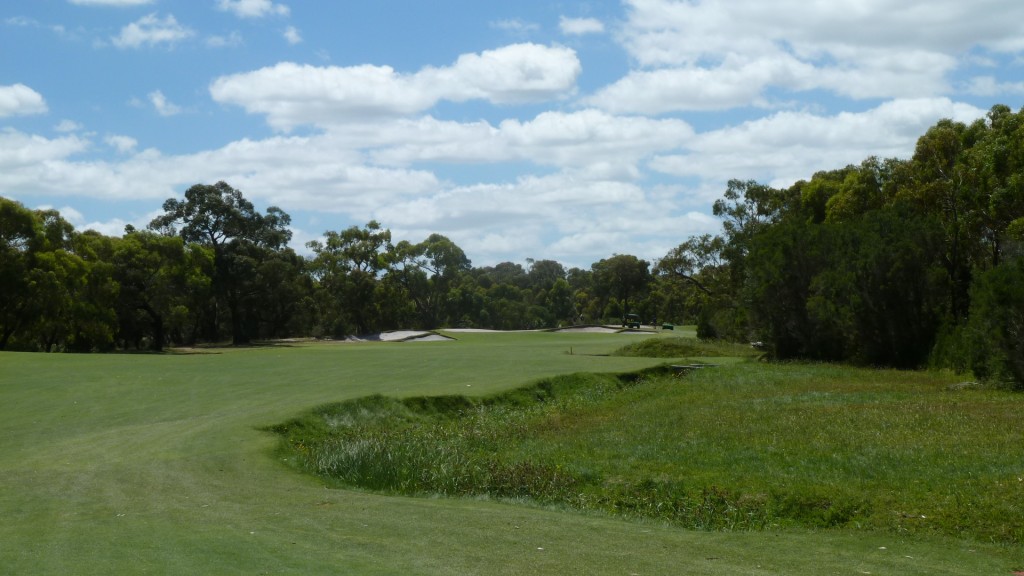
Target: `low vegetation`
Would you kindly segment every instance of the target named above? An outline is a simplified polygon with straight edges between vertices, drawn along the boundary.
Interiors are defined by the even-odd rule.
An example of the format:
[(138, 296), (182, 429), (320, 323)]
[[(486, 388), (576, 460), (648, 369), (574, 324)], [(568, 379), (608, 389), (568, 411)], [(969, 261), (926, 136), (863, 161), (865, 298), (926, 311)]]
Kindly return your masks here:
[(761, 355), (760, 349), (754, 346), (716, 340), (699, 340), (692, 338), (648, 338), (623, 347), (616, 351), (613, 355), (632, 357), (665, 358), (730, 357), (742, 358), (747, 357), (756, 357)]
[[(742, 363), (701, 370), (682, 376), (665, 367), (624, 376), (577, 374), (541, 380), (529, 386), (482, 399), (456, 396), (397, 399), (374, 396), (324, 406), (275, 428), (284, 438), (287, 457), (296, 465), (340, 485), (412, 495), (482, 496), (665, 521), (689, 528), (720, 530), (759, 530), (793, 526), (817, 528), (838, 527), (897, 533), (934, 533), (1008, 544), (1024, 543), (1024, 449), (1019, 416), (1024, 398), (1010, 392), (959, 387), (948, 376), (932, 373), (886, 371), (819, 365)], [(676, 345), (670, 338), (649, 346)]]
[[(0, 354), (0, 517), (0, 563), (5, 573), (102, 575), (129, 573), (265, 574), (677, 574), (899, 574), (909, 576), (1007, 574), (1024, 569), (1024, 547), (1000, 535), (997, 522), (1010, 526), (1021, 516), (1014, 468), (1021, 468), (1020, 429), (1007, 412), (1021, 413), (1017, 395), (962, 386), (952, 376), (702, 359), (719, 365), (677, 379), (650, 369), (663, 362), (696, 364), (700, 362), (609, 355), (618, 347), (656, 336), (584, 333), (458, 333), (454, 342), (405, 344), (297, 342), (275, 347), (228, 347), (191, 354)], [(494, 455), (493, 486), (505, 486), (505, 497), (394, 498), (369, 489), (324, 489), (350, 483), (302, 474), (280, 460), (308, 461), (263, 428), (307, 412), (309, 430), (289, 426), (287, 433), (314, 452), (317, 436), (341, 430), (341, 421), (308, 413), (313, 406), (358, 399), (363, 408), (353, 422), (370, 430), (378, 412), (384, 412), (411, 437), (433, 426), (453, 437), (477, 435), (478, 458)], [(744, 495), (810, 494), (813, 483), (819, 494), (863, 495), (877, 518), (902, 522), (905, 528), (837, 521), (835, 529), (801, 528), (829, 523), (786, 519), (779, 529), (688, 530), (644, 510), (644, 502), (696, 502), (728, 515), (729, 503)], [(519, 505), (523, 478), (559, 479), (564, 484), (535, 482), (528, 488), (556, 494), (569, 481), (591, 500), (587, 513), (569, 511), (579, 502)], [(961, 532), (902, 515), (925, 515), (930, 523), (956, 497), (964, 510)], [(830, 469), (853, 467), (857, 483), (838, 493)], [(619, 509), (599, 499), (601, 492), (621, 495)], [(420, 443), (420, 448), (462, 447), (472, 442), (452, 441), (448, 444)], [(638, 374), (640, 379), (578, 374)], [(999, 543), (979, 542), (987, 529)], [(877, 476), (862, 472), (875, 459)], [(889, 463), (907, 459), (906, 472)], [(836, 459), (826, 451), (839, 443)]]

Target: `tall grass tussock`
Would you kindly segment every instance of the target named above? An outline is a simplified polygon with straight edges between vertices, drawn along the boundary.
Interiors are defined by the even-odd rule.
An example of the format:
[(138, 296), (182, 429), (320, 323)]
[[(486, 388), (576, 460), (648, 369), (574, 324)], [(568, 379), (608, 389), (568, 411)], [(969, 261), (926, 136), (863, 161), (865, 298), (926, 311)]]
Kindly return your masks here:
[[(273, 429), (283, 436), (287, 457), (296, 465), (335, 484), (400, 494), (485, 497), (517, 500), (670, 522), (683, 527), (713, 530), (759, 530), (790, 526), (821, 528), (839, 527), (908, 533), (929, 533), (1010, 544), (1024, 543), (1024, 427), (1019, 418), (1024, 400), (1019, 394), (989, 390), (949, 390), (949, 378), (937, 373), (883, 371), (825, 365), (740, 363), (679, 375), (666, 367), (628, 375), (575, 374), (541, 380), (523, 388), (484, 398), (453, 396), (398, 399), (376, 396), (323, 406)], [(721, 354), (694, 344), (693, 355)]]

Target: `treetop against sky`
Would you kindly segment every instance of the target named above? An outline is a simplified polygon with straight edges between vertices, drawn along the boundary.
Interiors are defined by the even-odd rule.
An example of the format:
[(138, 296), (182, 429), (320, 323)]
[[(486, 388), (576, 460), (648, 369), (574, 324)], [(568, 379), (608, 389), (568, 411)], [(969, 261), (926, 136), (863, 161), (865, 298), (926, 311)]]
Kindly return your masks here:
[(261, 208), (276, 204), (292, 216), (292, 243), (298, 248), (321, 234), (377, 219), (400, 239), (418, 240), (435, 231), (453, 239), (481, 265), (543, 257), (580, 267), (617, 252), (655, 259), (690, 235), (718, 231), (709, 207), (733, 177), (779, 186), (873, 156), (909, 158), (918, 136), (942, 117), (970, 123), (999, 101), (1019, 110), (1024, 94), (1024, 4), (1009, 0), (907, 2), (894, 0), (847, 3), (633, 0), (554, 3), (531, 0), (513, 3), (387, 0), (369, 3), (250, 0), (52, 0), (3, 4), (0, 17), (0, 194), (34, 208), (55, 207), (78, 228), (118, 235), (127, 223), (144, 228), (167, 197), (179, 197), (194, 183), (228, 182)]

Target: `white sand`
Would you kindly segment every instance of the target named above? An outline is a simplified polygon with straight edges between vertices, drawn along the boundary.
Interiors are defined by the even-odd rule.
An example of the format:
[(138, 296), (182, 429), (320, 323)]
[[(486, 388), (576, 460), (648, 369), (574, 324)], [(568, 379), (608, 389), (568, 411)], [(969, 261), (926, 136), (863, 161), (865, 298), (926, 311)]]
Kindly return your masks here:
[(426, 331), (390, 331), (378, 334), (376, 339), (383, 341), (401, 341), (416, 338), (421, 338), (434, 334)]

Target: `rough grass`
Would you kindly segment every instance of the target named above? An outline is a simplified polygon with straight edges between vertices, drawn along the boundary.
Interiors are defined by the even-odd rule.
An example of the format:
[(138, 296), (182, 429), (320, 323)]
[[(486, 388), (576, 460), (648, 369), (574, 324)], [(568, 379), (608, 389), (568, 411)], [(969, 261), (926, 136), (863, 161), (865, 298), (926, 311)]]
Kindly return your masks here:
[(1024, 541), (1024, 429), (1018, 417), (1024, 402), (1020, 395), (987, 391), (949, 391), (947, 379), (933, 374), (867, 370), (820, 365), (743, 365), (707, 369), (682, 378), (654, 369), (634, 378), (581, 374), (545, 379), (531, 386), (487, 398), (446, 397), (398, 400), (377, 396), (324, 407), (279, 427), (301, 467), (340, 483), (403, 494), (524, 498), (534, 502), (670, 522), (689, 529), (761, 530), (781, 527), (874, 529), (895, 534), (933, 533), (1018, 546)]
[(657, 522), (620, 521), (601, 514), (582, 514), (504, 504), (494, 500), (392, 497), (362, 490), (326, 489), (325, 483), (282, 464), (276, 449), (280, 439), (261, 430), (319, 405), (379, 394), (389, 397), (491, 396), (545, 377), (576, 372), (615, 373), (640, 370), (661, 360), (606, 356), (616, 348), (643, 336), (630, 335), (522, 333), (518, 334), (455, 334), (457, 342), (406, 344), (303, 344), (174, 355), (59, 355), (0, 353), (0, 572), (7, 574), (485, 574), (489, 575), (550, 574), (785, 574), (790, 575), (851, 574), (953, 575), (1004, 574), (1024, 566), (1019, 550), (958, 539), (851, 530), (747, 532), (693, 532)]
[(751, 358), (760, 356), (761, 352), (749, 346), (729, 342), (713, 340), (699, 340), (695, 338), (675, 337), (645, 338), (614, 351), (613, 355), (618, 356), (660, 358), (693, 358), (704, 357), (709, 358), (720, 357)]

